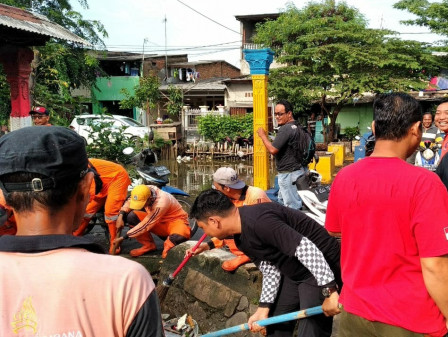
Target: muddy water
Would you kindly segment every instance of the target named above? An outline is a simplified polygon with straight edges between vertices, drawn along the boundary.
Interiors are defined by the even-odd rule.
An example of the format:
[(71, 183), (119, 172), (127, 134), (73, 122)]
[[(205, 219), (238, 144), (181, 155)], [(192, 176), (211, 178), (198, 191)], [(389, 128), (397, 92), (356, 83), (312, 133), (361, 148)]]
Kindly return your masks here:
[[(171, 172), (170, 181), (170, 185), (181, 189), (190, 194), (193, 200), (200, 192), (211, 187), (213, 173), (220, 167), (232, 167), (238, 174), (240, 179), (244, 181), (248, 185), (253, 185), (254, 177), (254, 170), (252, 161), (245, 160), (228, 162), (220, 160), (211, 161), (211, 160), (183, 161), (179, 162), (176, 160), (160, 160), (157, 165), (165, 165)], [(271, 161), (270, 174), (270, 186), (273, 188), (276, 171), (273, 163)]]

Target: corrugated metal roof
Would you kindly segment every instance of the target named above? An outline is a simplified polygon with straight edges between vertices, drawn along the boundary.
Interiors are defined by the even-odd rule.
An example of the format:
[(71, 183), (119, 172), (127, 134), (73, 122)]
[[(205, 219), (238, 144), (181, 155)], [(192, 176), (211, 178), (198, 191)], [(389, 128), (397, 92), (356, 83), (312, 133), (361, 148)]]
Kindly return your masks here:
[(78, 43), (88, 46), (91, 44), (63, 27), (51, 21), (46, 17), (42, 15), (34, 13), (14, 7), (0, 4), (0, 26), (4, 26), (15, 29), (21, 30), (32, 33), (55, 38)]
[(226, 85), (223, 82), (224, 78), (218, 78), (214, 79), (209, 79), (201, 81), (198, 81), (195, 83), (188, 82), (168, 84), (164, 84), (159, 87), (160, 90), (168, 90), (169, 86), (171, 85), (177, 88), (184, 90), (192, 91), (213, 90), (221, 91), (226, 89)]
[(235, 15), (236, 20), (241, 21), (252, 21), (269, 20), (267, 19), (273, 20), (277, 19), (280, 15), (282, 13), (267, 13), (265, 14), (259, 14), (239, 15)]

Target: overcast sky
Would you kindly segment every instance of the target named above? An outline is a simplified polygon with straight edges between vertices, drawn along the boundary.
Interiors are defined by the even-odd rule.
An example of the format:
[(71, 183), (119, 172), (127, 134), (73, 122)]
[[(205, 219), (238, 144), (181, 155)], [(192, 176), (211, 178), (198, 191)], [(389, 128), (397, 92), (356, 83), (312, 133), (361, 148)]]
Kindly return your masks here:
[[(243, 15), (269, 13), (277, 13), (286, 7), (286, 1), (280, 0), (228, 0), (222, 1), (210, 0), (89, 0), (89, 10), (82, 9), (75, 0), (71, 0), (75, 9), (81, 13), (85, 19), (95, 19), (101, 21), (108, 32), (109, 37), (104, 40), (109, 51), (127, 51), (139, 53), (145, 53), (165, 54), (165, 24), (164, 20), (166, 15), (166, 41), (168, 54), (189, 54), (189, 61), (223, 59), (240, 68), (240, 55), (239, 48), (241, 40), (239, 21), (235, 20), (235, 15)], [(348, 0), (347, 3), (359, 9), (368, 19), (370, 28), (387, 28), (403, 33), (413, 32), (418, 33), (429, 32), (425, 28), (401, 25), (398, 21), (413, 17), (408, 12), (392, 9), (394, 0)], [(405, 34), (403, 38), (430, 42), (441, 38), (431, 34)], [(292, 2), (299, 8), (303, 7), (306, 2), (297, 0)], [(212, 22), (207, 17), (217, 22)]]

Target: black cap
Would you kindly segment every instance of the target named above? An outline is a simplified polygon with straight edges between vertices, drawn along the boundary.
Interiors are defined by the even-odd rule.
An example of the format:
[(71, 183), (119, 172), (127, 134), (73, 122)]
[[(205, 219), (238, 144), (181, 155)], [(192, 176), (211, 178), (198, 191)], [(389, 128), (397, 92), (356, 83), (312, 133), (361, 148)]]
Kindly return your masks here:
[[(87, 171), (88, 161), (83, 138), (73, 131), (67, 128), (54, 126), (50, 127), (44, 126), (35, 126), (31, 127), (26, 127), (12, 132), (0, 137), (0, 186), (5, 192), (22, 191), (39, 191), (56, 187), (59, 181), (64, 180), (70, 177), (81, 177), (85, 175)], [(23, 183), (2, 183), (2, 175), (16, 172), (25, 172), (41, 174), (49, 178), (42, 179), (36, 178), (29, 182)]]

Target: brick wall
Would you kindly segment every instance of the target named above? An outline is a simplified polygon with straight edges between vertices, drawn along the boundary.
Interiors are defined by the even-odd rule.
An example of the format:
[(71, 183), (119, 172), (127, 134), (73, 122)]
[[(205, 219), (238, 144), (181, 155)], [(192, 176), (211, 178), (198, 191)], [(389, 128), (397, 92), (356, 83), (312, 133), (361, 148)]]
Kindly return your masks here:
[(240, 76), (240, 70), (230, 65), (225, 62), (216, 62), (208, 64), (200, 64), (195, 67), (196, 71), (199, 72), (199, 80), (201, 80), (219, 77), (225, 77), (234, 78)]

